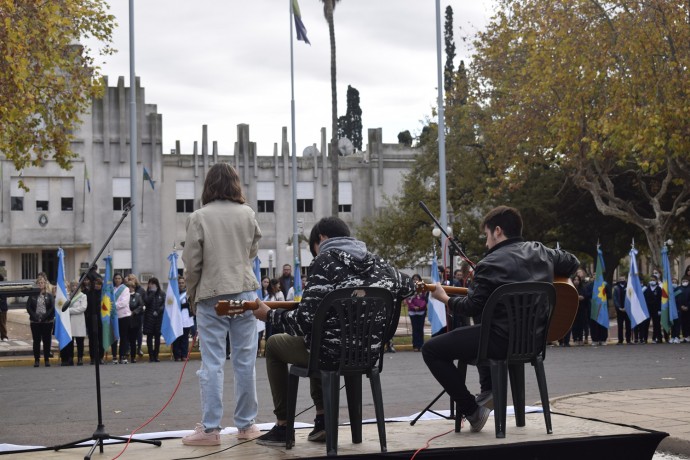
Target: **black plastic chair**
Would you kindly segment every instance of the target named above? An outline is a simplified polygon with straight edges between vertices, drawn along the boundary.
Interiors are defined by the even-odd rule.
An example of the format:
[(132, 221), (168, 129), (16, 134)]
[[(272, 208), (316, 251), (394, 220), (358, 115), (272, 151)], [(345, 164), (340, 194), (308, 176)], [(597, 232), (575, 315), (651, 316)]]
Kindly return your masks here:
[[(547, 334), (556, 298), (555, 289), (551, 283), (539, 282), (519, 282), (501, 286), (494, 291), (487, 301), (482, 314), (480, 341), (478, 356), (474, 364), (489, 366), (491, 371), (496, 438), (504, 438), (506, 429), (507, 395), (507, 378), (509, 374), (517, 427), (525, 426), (525, 378), (524, 363), (531, 363), (535, 370), (548, 435), (552, 433), (551, 416), (546, 379), (543, 362), (545, 355)], [(492, 336), (492, 323), (497, 314), (508, 319), (508, 342), (506, 359), (495, 359), (488, 356), (488, 346)]]
[[(327, 456), (337, 455), (340, 375), (344, 376), (353, 443), (362, 443), (362, 375), (366, 375), (370, 381), (381, 448), (381, 452), (386, 452), (385, 422), (380, 377), (380, 364), (383, 358), (384, 341), (389, 334), (392, 315), (394, 310), (394, 300), (390, 290), (378, 287), (339, 288), (326, 296), (320, 304), (313, 322), (311, 351), (307, 368), (296, 365), (290, 366), (287, 390), (287, 433), (293, 433), (299, 377), (321, 377), (323, 393)], [(339, 361), (334, 364), (321, 362), (320, 355), (325, 327), (339, 330), (341, 344)], [(293, 439), (287, 438), (286, 448), (292, 448)]]

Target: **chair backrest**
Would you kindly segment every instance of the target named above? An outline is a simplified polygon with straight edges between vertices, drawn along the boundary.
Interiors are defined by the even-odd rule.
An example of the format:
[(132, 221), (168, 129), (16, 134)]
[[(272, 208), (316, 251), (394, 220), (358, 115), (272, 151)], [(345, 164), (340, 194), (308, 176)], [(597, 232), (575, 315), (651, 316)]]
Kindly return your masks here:
[(508, 340), (507, 359), (512, 362), (529, 362), (537, 356), (545, 353), (547, 334), (556, 298), (555, 289), (551, 283), (541, 282), (520, 282), (502, 285), (493, 292), (487, 301), (482, 314), (481, 335), (478, 360), (483, 361), (489, 358), (487, 354), (489, 341), (496, 328), (495, 321), (498, 317), (507, 329)]
[[(339, 370), (341, 374), (365, 372), (373, 368), (382, 357), (384, 340), (387, 334), (394, 309), (394, 300), (390, 291), (380, 287), (351, 287), (333, 290), (322, 300), (317, 310), (313, 323), (309, 369), (310, 373), (320, 370)], [(328, 348), (333, 348), (333, 337), (339, 337), (339, 355), (335, 363), (328, 357), (322, 357), (323, 341), (329, 340)], [(330, 339), (325, 338), (325, 329), (331, 330)]]

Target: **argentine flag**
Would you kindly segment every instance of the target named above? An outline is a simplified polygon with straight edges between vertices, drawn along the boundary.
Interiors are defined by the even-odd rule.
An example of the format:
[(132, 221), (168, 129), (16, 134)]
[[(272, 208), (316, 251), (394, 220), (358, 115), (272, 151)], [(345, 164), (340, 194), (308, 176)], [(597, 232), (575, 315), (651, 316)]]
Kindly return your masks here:
[(631, 321), (632, 327), (635, 327), (650, 317), (646, 303), (643, 295), (637, 268), (636, 257), (637, 251), (633, 248), (630, 252), (630, 268), (627, 286), (625, 302), (625, 309)]
[(177, 259), (178, 255), (176, 252), (173, 252), (167, 257), (170, 262), (169, 280), (166, 293), (165, 308), (162, 321), (161, 332), (166, 343), (171, 345), (183, 332), (181, 306), (178, 281)]
[(62, 248), (58, 248), (58, 266), (57, 283), (55, 299), (56, 303), (55, 314), (55, 330), (54, 334), (59, 344), (61, 350), (72, 342), (70, 316), (69, 309), (62, 313), (62, 308), (68, 299), (64, 270), (64, 252)]
[[(430, 296), (429, 295), (428, 315), (431, 326), (431, 331), (432, 335), (438, 332), (442, 329), (446, 327), (446, 308), (444, 304)], [(435, 253), (432, 262), (432, 266), (431, 273), (432, 283), (438, 283), (440, 279), (439, 274), (436, 254)]]

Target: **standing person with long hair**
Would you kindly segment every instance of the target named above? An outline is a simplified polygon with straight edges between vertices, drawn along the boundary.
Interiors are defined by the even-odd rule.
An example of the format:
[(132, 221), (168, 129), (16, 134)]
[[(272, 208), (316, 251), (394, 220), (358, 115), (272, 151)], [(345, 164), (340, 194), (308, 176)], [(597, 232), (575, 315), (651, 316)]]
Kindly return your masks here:
[(68, 359), (66, 365), (72, 366), (74, 355), (74, 341), (77, 345), (77, 365), (82, 367), (83, 363), (84, 347), (85, 338), (87, 334), (85, 313), (87, 308), (87, 300), (86, 295), (82, 292), (77, 290), (79, 284), (79, 280), (72, 280), (70, 284), (71, 301), (69, 307), (71, 331), (73, 341), (66, 346)]
[(161, 289), (159, 280), (153, 277), (148, 280), (147, 290), (144, 296), (145, 309), (143, 321), (143, 332), (146, 336), (147, 349), (149, 357), (149, 362), (159, 362), (160, 340), (166, 293)]
[(121, 274), (115, 274), (113, 277), (114, 294), (116, 311), (118, 319), (118, 327), (120, 336), (119, 343), (119, 356), (118, 353), (118, 341), (114, 341), (111, 347), (113, 364), (128, 364), (127, 360), (129, 353), (129, 328), (130, 318), (132, 314), (130, 308), (130, 290), (123, 282), (123, 278)]
[(43, 344), (43, 351), (45, 367), (50, 367), (50, 356), (51, 338), (54, 320), (54, 297), (51, 293), (47, 291), (47, 281), (45, 277), (39, 276), (35, 282), (40, 291), (39, 295), (28, 297), (26, 308), (30, 318), (30, 325), (33, 341), (34, 367), (39, 367), (40, 360), (41, 344)]
[[(411, 297), (403, 299), (408, 309), (408, 313), (412, 329), (412, 341), (413, 349), (416, 353), (420, 351), (424, 343), (424, 327), (427, 309), (428, 299), (428, 293), (417, 293)], [(423, 278), (418, 274), (414, 274), (411, 279), (416, 283), (421, 282)]]
[(219, 445), (221, 424), (223, 415), (223, 394), (224, 366), (226, 358), (225, 339), (229, 332), (231, 342), (235, 397), (234, 423), (238, 430), (238, 440), (247, 440), (257, 437), (261, 432), (254, 423), (258, 410), (255, 371), (257, 348), (256, 320), (251, 311), (231, 317), (217, 315), (214, 308), (219, 300), (254, 300), (259, 284), (254, 273), (252, 261), (257, 254), (261, 232), (252, 209), (247, 205), (236, 170), (226, 163), (217, 163), (211, 167), (205, 179), (201, 200), (203, 206), (187, 218), (184, 251), (182, 257), (186, 271), (187, 297), (191, 309), (196, 309), (198, 331), (202, 338), (200, 345), (202, 364), (198, 372), (201, 394), (202, 419), (193, 432), (182, 439), (184, 445)]

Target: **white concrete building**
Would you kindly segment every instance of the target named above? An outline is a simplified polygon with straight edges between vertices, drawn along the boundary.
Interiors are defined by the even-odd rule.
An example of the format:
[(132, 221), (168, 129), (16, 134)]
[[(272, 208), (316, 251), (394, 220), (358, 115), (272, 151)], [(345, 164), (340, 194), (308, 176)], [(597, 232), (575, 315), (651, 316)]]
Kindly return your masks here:
[[(43, 270), (53, 281), (57, 274), (57, 247), (65, 249), (65, 270), (68, 278), (73, 279), (93, 260), (121, 217), (123, 207), (130, 199), (129, 90), (120, 76), (116, 87), (107, 87), (104, 99), (94, 100), (91, 113), (85, 115), (72, 147), (79, 156), (70, 171), (60, 169), (56, 162), (48, 160), (42, 168), (32, 167), (19, 172), (3, 156), (1, 174), (2, 200), (0, 206), (0, 269), (8, 280), (32, 279)], [(102, 257), (111, 254), (115, 271), (129, 273), (132, 268), (131, 219), (137, 219), (137, 271), (143, 281), (154, 275), (164, 281), (169, 273), (167, 257), (174, 247), (181, 255), (187, 215), (199, 207), (205, 172), (217, 161), (228, 162), (238, 170), (248, 203), (255, 211), (263, 234), (259, 255), (263, 269), (274, 268), (278, 277), (284, 263), (293, 264), (292, 250), (286, 248), (293, 234), (292, 207), (291, 161), (287, 137), (287, 128), (283, 128), (281, 142), (262, 146), (250, 140), (248, 125), (238, 125), (233, 155), (219, 156), (215, 141), (210, 152), (206, 127), (202, 128), (202, 141), (194, 145), (193, 152), (175, 152), (167, 155), (162, 152), (162, 117), (155, 104), (146, 104), (144, 91), (137, 78), (137, 168), (138, 196), (134, 198), (134, 208), (115, 234)], [(403, 172), (408, 171), (416, 151), (398, 144), (381, 144), (381, 129), (368, 129), (367, 151), (340, 158), (339, 174), (341, 217), (353, 227), (386, 205), (385, 197), (397, 195)], [(307, 237), (317, 219), (330, 214), (331, 201), (330, 166), (325, 154), (327, 142), (325, 128), (321, 132), (320, 149), (311, 149), (317, 155), (297, 157), (297, 214), (299, 231)], [(303, 268), (308, 265), (313, 257), (303, 242), (300, 253)], [(154, 181), (154, 188), (142, 179), (145, 167)], [(31, 190), (25, 193), (18, 185), (20, 177)]]

